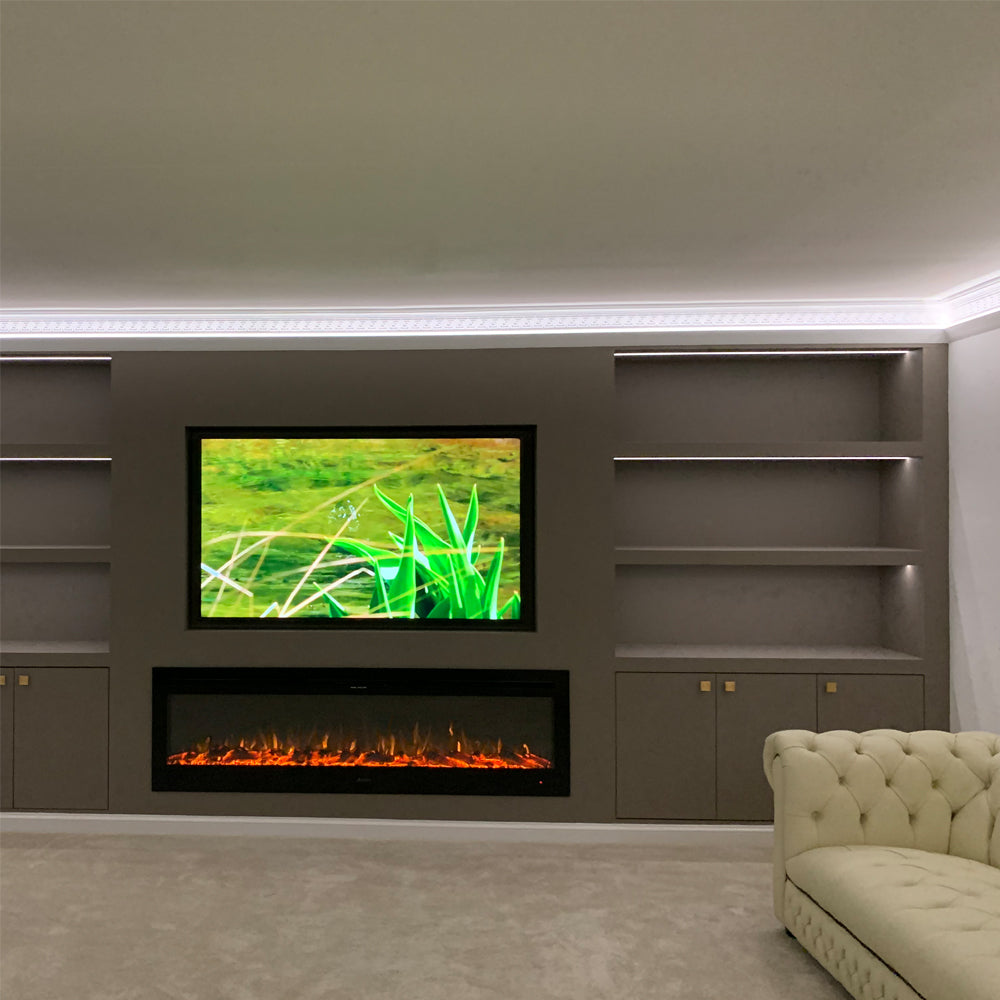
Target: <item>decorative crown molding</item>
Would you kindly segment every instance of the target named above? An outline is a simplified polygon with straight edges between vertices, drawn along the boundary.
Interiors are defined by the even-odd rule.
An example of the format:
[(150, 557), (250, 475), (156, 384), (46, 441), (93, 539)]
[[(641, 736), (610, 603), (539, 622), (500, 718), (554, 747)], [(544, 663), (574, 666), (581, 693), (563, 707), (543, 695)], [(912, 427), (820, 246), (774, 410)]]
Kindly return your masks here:
[(112, 338), (146, 336), (314, 336), (327, 337), (563, 333), (615, 333), (693, 330), (766, 329), (856, 329), (860, 328), (931, 329), (938, 326), (920, 300), (836, 300), (822, 301), (620, 305), (579, 305), (524, 307), (469, 307), (339, 310), (256, 310), (7, 310), (0, 313), (0, 336), (49, 337), (100, 336)]
[(462, 342), (480, 346), (531, 337), (531, 342), (545, 345), (583, 343), (614, 345), (673, 336), (692, 342), (709, 342), (706, 334), (715, 332), (744, 340), (772, 332), (807, 337), (810, 332), (859, 336), (873, 330), (877, 336), (925, 341), (944, 340), (947, 328), (1000, 310), (1000, 271), (931, 299), (864, 299), (690, 303), (646, 303), (339, 309), (294, 309), (0, 310), (0, 341), (11, 350), (38, 345), (67, 348), (126, 342), (135, 347), (159, 347), (173, 341), (198, 341), (213, 347), (228, 341), (242, 342), (321, 341), (343, 347), (376, 342), (431, 341), (453, 347)]
[(949, 290), (930, 302), (932, 309), (936, 305), (944, 311), (945, 324), (948, 328), (995, 313), (1000, 314), (1000, 270), (971, 282)]

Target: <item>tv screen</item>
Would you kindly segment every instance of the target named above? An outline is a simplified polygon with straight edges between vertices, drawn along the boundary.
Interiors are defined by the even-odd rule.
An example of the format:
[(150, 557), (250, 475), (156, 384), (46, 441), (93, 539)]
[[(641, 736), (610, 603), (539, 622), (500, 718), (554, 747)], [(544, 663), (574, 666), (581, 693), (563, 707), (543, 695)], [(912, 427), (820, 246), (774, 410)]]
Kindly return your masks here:
[(534, 629), (534, 427), (524, 426), (403, 428), (188, 428), (191, 563), (189, 621), (192, 627), (249, 628)]

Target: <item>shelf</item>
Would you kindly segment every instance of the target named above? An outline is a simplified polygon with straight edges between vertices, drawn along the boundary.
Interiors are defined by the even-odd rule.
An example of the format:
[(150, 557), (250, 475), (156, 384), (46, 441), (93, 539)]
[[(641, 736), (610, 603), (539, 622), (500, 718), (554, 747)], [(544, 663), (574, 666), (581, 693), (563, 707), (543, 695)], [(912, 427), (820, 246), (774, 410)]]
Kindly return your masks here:
[(907, 548), (873, 547), (738, 547), (716, 546), (627, 546), (615, 548), (616, 565), (777, 565), (848, 566), (857, 565), (880, 566), (918, 564), (921, 560), (922, 550)]
[(791, 661), (812, 660), (838, 660), (864, 662), (880, 661), (920, 663), (922, 658), (889, 648), (876, 646), (721, 645), (693, 644), (649, 644), (627, 643), (616, 646), (616, 658), (625, 660), (640, 659), (753, 660), (787, 660)]
[(19, 641), (13, 640), (0, 643), (0, 667), (59, 666), (107, 666), (109, 657), (109, 643), (105, 641), (77, 640), (71, 641)]
[(65, 546), (49, 545), (30, 546), (26, 545), (0, 545), (0, 562), (11, 563), (110, 563), (110, 545), (69, 545)]
[(924, 444), (918, 441), (845, 441), (742, 443), (710, 442), (701, 443), (681, 442), (643, 442), (629, 441), (618, 445), (615, 461), (655, 460), (672, 461), (730, 460), (749, 461), (786, 460), (880, 460), (922, 457)]
[(5, 443), (0, 446), (0, 459), (34, 459), (50, 461), (67, 460), (75, 460), (110, 461), (109, 448), (106, 443), (64, 443), (60, 444), (44, 443), (31, 444)]

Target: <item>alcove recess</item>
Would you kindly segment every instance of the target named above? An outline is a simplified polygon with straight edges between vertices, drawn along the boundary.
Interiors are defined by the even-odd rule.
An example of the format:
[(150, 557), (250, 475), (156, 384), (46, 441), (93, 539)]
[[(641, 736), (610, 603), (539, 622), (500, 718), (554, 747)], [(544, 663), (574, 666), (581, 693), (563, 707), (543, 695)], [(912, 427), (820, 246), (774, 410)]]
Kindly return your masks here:
[(947, 728), (947, 434), (945, 346), (931, 345), (898, 348), (623, 351), (616, 354), (616, 655), (619, 671), (906, 674), (924, 676), (925, 724)]
[(2, 460), (0, 542), (3, 636), (0, 653), (4, 667), (106, 665), (108, 654), (110, 559), (110, 359), (103, 357), (7, 356), (0, 359), (0, 456)]

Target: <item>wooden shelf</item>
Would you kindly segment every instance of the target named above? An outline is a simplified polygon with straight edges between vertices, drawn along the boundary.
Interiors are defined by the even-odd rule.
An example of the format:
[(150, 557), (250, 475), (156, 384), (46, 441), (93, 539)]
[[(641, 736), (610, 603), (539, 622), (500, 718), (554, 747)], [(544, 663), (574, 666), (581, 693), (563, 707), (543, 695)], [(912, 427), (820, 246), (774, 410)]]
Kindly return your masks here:
[(111, 550), (109, 545), (69, 545), (65, 546), (49, 545), (28, 546), (24, 545), (0, 545), (0, 563), (110, 563)]
[(647, 659), (676, 660), (777, 660), (792, 661), (815, 660), (839, 660), (860, 662), (901, 661), (917, 664), (921, 658), (901, 651), (878, 646), (754, 645), (720, 645), (623, 643), (616, 647), (615, 655), (618, 660)]
[(96, 461), (110, 461), (109, 447), (107, 443), (64, 443), (60, 444), (44, 443), (23, 444), (19, 443), (5, 443), (0, 446), (0, 458), (9, 459), (38, 459), (54, 461), (61, 459), (71, 459), (75, 460), (88, 459)]
[(624, 546), (615, 548), (616, 565), (777, 565), (850, 566), (854, 565), (883, 566), (916, 564), (921, 561), (921, 549), (878, 547), (737, 547), (715, 546)]
[(109, 643), (105, 640), (41, 641), (29, 641), (5, 640), (0, 645), (0, 666), (7, 667), (28, 666), (106, 666), (109, 658)]
[(618, 445), (615, 461), (634, 459), (687, 460), (721, 460), (730, 459), (742, 461), (767, 460), (863, 459), (878, 460), (918, 457), (923, 456), (923, 443), (916, 441), (858, 441), (743, 443), (709, 442), (701, 443), (679, 442), (640, 442), (630, 441)]

